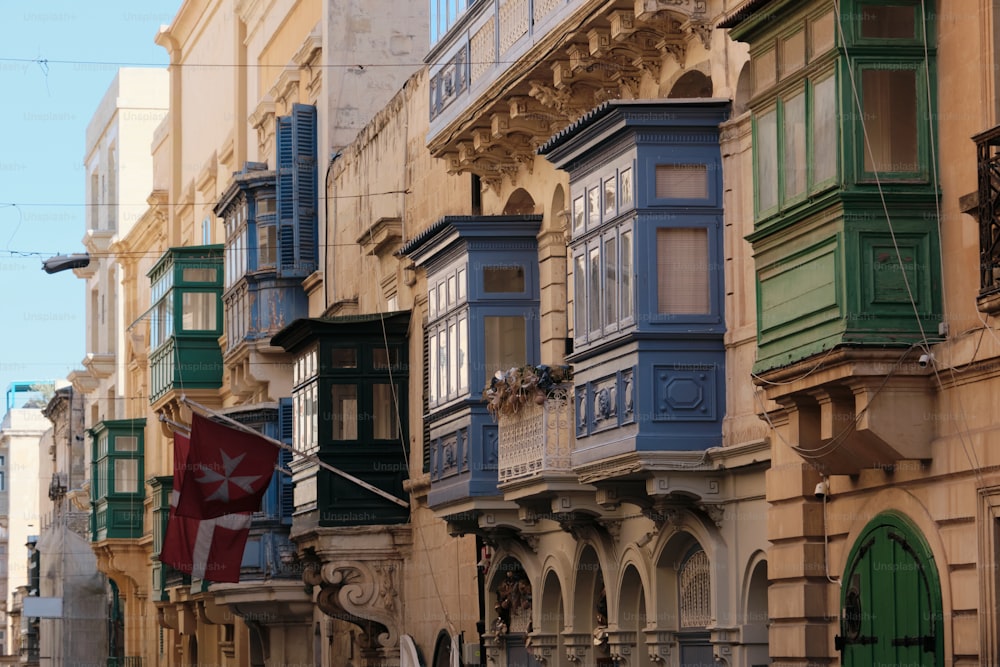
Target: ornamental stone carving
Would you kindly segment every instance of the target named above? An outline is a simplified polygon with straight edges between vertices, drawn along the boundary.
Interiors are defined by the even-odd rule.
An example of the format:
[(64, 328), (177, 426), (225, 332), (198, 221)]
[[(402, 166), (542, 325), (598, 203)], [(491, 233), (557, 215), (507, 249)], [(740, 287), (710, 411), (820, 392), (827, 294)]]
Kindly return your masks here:
[(372, 630), (372, 636), (364, 636), (361, 641), (371, 649), (387, 649), (398, 650), (400, 632), (401, 612), (399, 600), (399, 576), (402, 564), (402, 560), (386, 560), (377, 562), (365, 561), (338, 561), (328, 562), (306, 569), (304, 576), (306, 583), (320, 586), (317, 603), (321, 610), (329, 616), (358, 625), (367, 632)]

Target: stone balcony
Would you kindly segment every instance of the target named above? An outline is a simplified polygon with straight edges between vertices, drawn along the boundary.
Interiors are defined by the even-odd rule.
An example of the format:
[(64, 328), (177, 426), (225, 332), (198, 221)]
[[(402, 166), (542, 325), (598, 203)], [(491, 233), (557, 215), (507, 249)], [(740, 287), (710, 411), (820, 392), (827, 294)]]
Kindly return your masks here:
[(517, 413), (501, 416), (499, 420), (499, 451), (498, 482), (501, 487), (516, 481), (549, 473), (571, 474), (571, 454), (573, 446), (573, 405), (568, 391), (563, 388), (552, 393), (541, 403), (532, 402), (523, 406)]
[(498, 424), (499, 437), (498, 456), (498, 486), (506, 500), (521, 501), (531, 498), (547, 497), (560, 492), (579, 491), (581, 486), (571, 467), (571, 459), (575, 441), (573, 388), (570, 384), (551, 390), (543, 402), (528, 401), (515, 413), (501, 415)]
[(713, 27), (706, 0), (642, 0), (611, 2), (592, 0), (495, 0), (473, 3), (428, 54), (430, 127), (426, 138), (432, 155), (448, 160), (450, 173), (477, 173), (489, 187), (497, 187), (504, 177), (514, 178), (522, 164), (530, 169), (538, 147), (605, 99), (635, 99), (655, 93), (661, 69), (671, 59), (684, 68), (689, 48), (708, 50)]

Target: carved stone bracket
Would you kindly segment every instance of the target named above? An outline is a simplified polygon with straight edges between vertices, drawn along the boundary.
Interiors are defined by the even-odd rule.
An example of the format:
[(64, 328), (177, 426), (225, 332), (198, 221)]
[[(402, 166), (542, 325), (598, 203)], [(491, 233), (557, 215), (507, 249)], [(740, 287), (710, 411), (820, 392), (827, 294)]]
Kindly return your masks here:
[(623, 667), (627, 667), (631, 664), (633, 647), (637, 642), (637, 632), (632, 630), (615, 630), (608, 632), (608, 644), (610, 656), (614, 661)]
[(530, 651), (535, 660), (543, 664), (551, 664), (553, 656), (558, 647), (558, 635), (551, 633), (532, 632), (530, 636)]
[(712, 503), (701, 503), (697, 507), (706, 514), (714, 522), (717, 527), (721, 527), (725, 512), (724, 506), (722, 504)]
[(593, 645), (594, 639), (592, 633), (564, 633), (563, 637), (567, 660), (572, 663), (580, 665), (588, 663), (588, 655)]
[(705, 20), (691, 19), (681, 24), (681, 29), (690, 36), (699, 38), (705, 50), (710, 50), (711, 41), (711, 37), (713, 26), (711, 22)]
[(364, 631), (366, 648), (375, 650), (388, 649), (398, 650), (401, 622), (401, 611), (399, 601), (399, 579), (403, 560), (386, 560), (375, 561), (336, 561), (323, 563), (318, 571), (314, 568), (307, 568), (304, 578), (308, 584), (318, 581), (320, 588), (316, 600), (321, 610), (329, 616), (355, 624)]
[(673, 633), (655, 630), (644, 630), (645, 642), (649, 657), (652, 662), (659, 665), (667, 665), (671, 664), (671, 653), (673, 648), (676, 644), (676, 640)]

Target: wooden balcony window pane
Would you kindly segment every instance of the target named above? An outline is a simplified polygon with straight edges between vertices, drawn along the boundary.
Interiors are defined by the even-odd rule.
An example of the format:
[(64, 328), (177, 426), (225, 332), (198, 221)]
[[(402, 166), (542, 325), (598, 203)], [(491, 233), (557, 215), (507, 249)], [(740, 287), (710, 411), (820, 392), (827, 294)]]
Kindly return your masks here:
[(863, 109), (862, 120), (867, 131), (868, 146), (864, 148), (864, 172), (902, 173), (919, 171), (917, 143), (917, 116), (918, 112), (916, 82), (916, 70), (865, 69), (862, 73), (862, 99)]
[(523, 366), (527, 361), (526, 328), (526, 319), (522, 316), (485, 316), (484, 322), (486, 375), (490, 376), (498, 370), (505, 370), (515, 367)]
[(331, 389), (331, 411), (330, 415), (331, 429), (331, 439), (336, 440), (357, 440), (357, 386), (353, 385), (333, 385)]
[(755, 179), (758, 201), (758, 211), (765, 211), (777, 206), (778, 161), (777, 150), (777, 133), (776, 112), (772, 110), (759, 116), (757, 122), (757, 130), (754, 148), (756, 155), (756, 170)]
[(915, 12), (913, 6), (890, 5), (862, 5), (859, 17), (861, 37), (867, 39), (913, 39), (915, 35)]
[(373, 438), (380, 440), (392, 440), (399, 437), (393, 385), (386, 383), (372, 384), (373, 400)]
[(784, 198), (789, 199), (804, 193), (806, 188), (807, 173), (806, 154), (805, 99), (804, 93), (799, 93), (787, 99), (784, 104), (783, 130), (784, 136), (784, 161), (783, 165), (784, 185)]
[(820, 183), (835, 177), (838, 157), (835, 76), (830, 76), (815, 84), (813, 88), (813, 120), (812, 131), (813, 147), (812, 151), (813, 159), (813, 183)]
[(664, 228), (657, 231), (658, 313), (663, 314), (708, 314), (710, 310), (710, 280), (708, 258), (708, 239), (707, 230), (703, 228)]

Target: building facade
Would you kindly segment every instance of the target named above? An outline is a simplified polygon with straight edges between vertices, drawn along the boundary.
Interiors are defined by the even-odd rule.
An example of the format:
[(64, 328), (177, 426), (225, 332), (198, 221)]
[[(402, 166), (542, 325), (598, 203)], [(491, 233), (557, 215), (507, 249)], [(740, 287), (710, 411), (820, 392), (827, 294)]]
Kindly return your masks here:
[(991, 664), (997, 660), (993, 438), (998, 426), (988, 398), (996, 381), (993, 325), (996, 210), (997, 10), (995, 3), (893, 2), (745, 2), (721, 23), (731, 37), (750, 46), (754, 160), (752, 245), (757, 296), (757, 356), (752, 375), (770, 433), (772, 465), (767, 478), (771, 638), (771, 658), (784, 664)]

